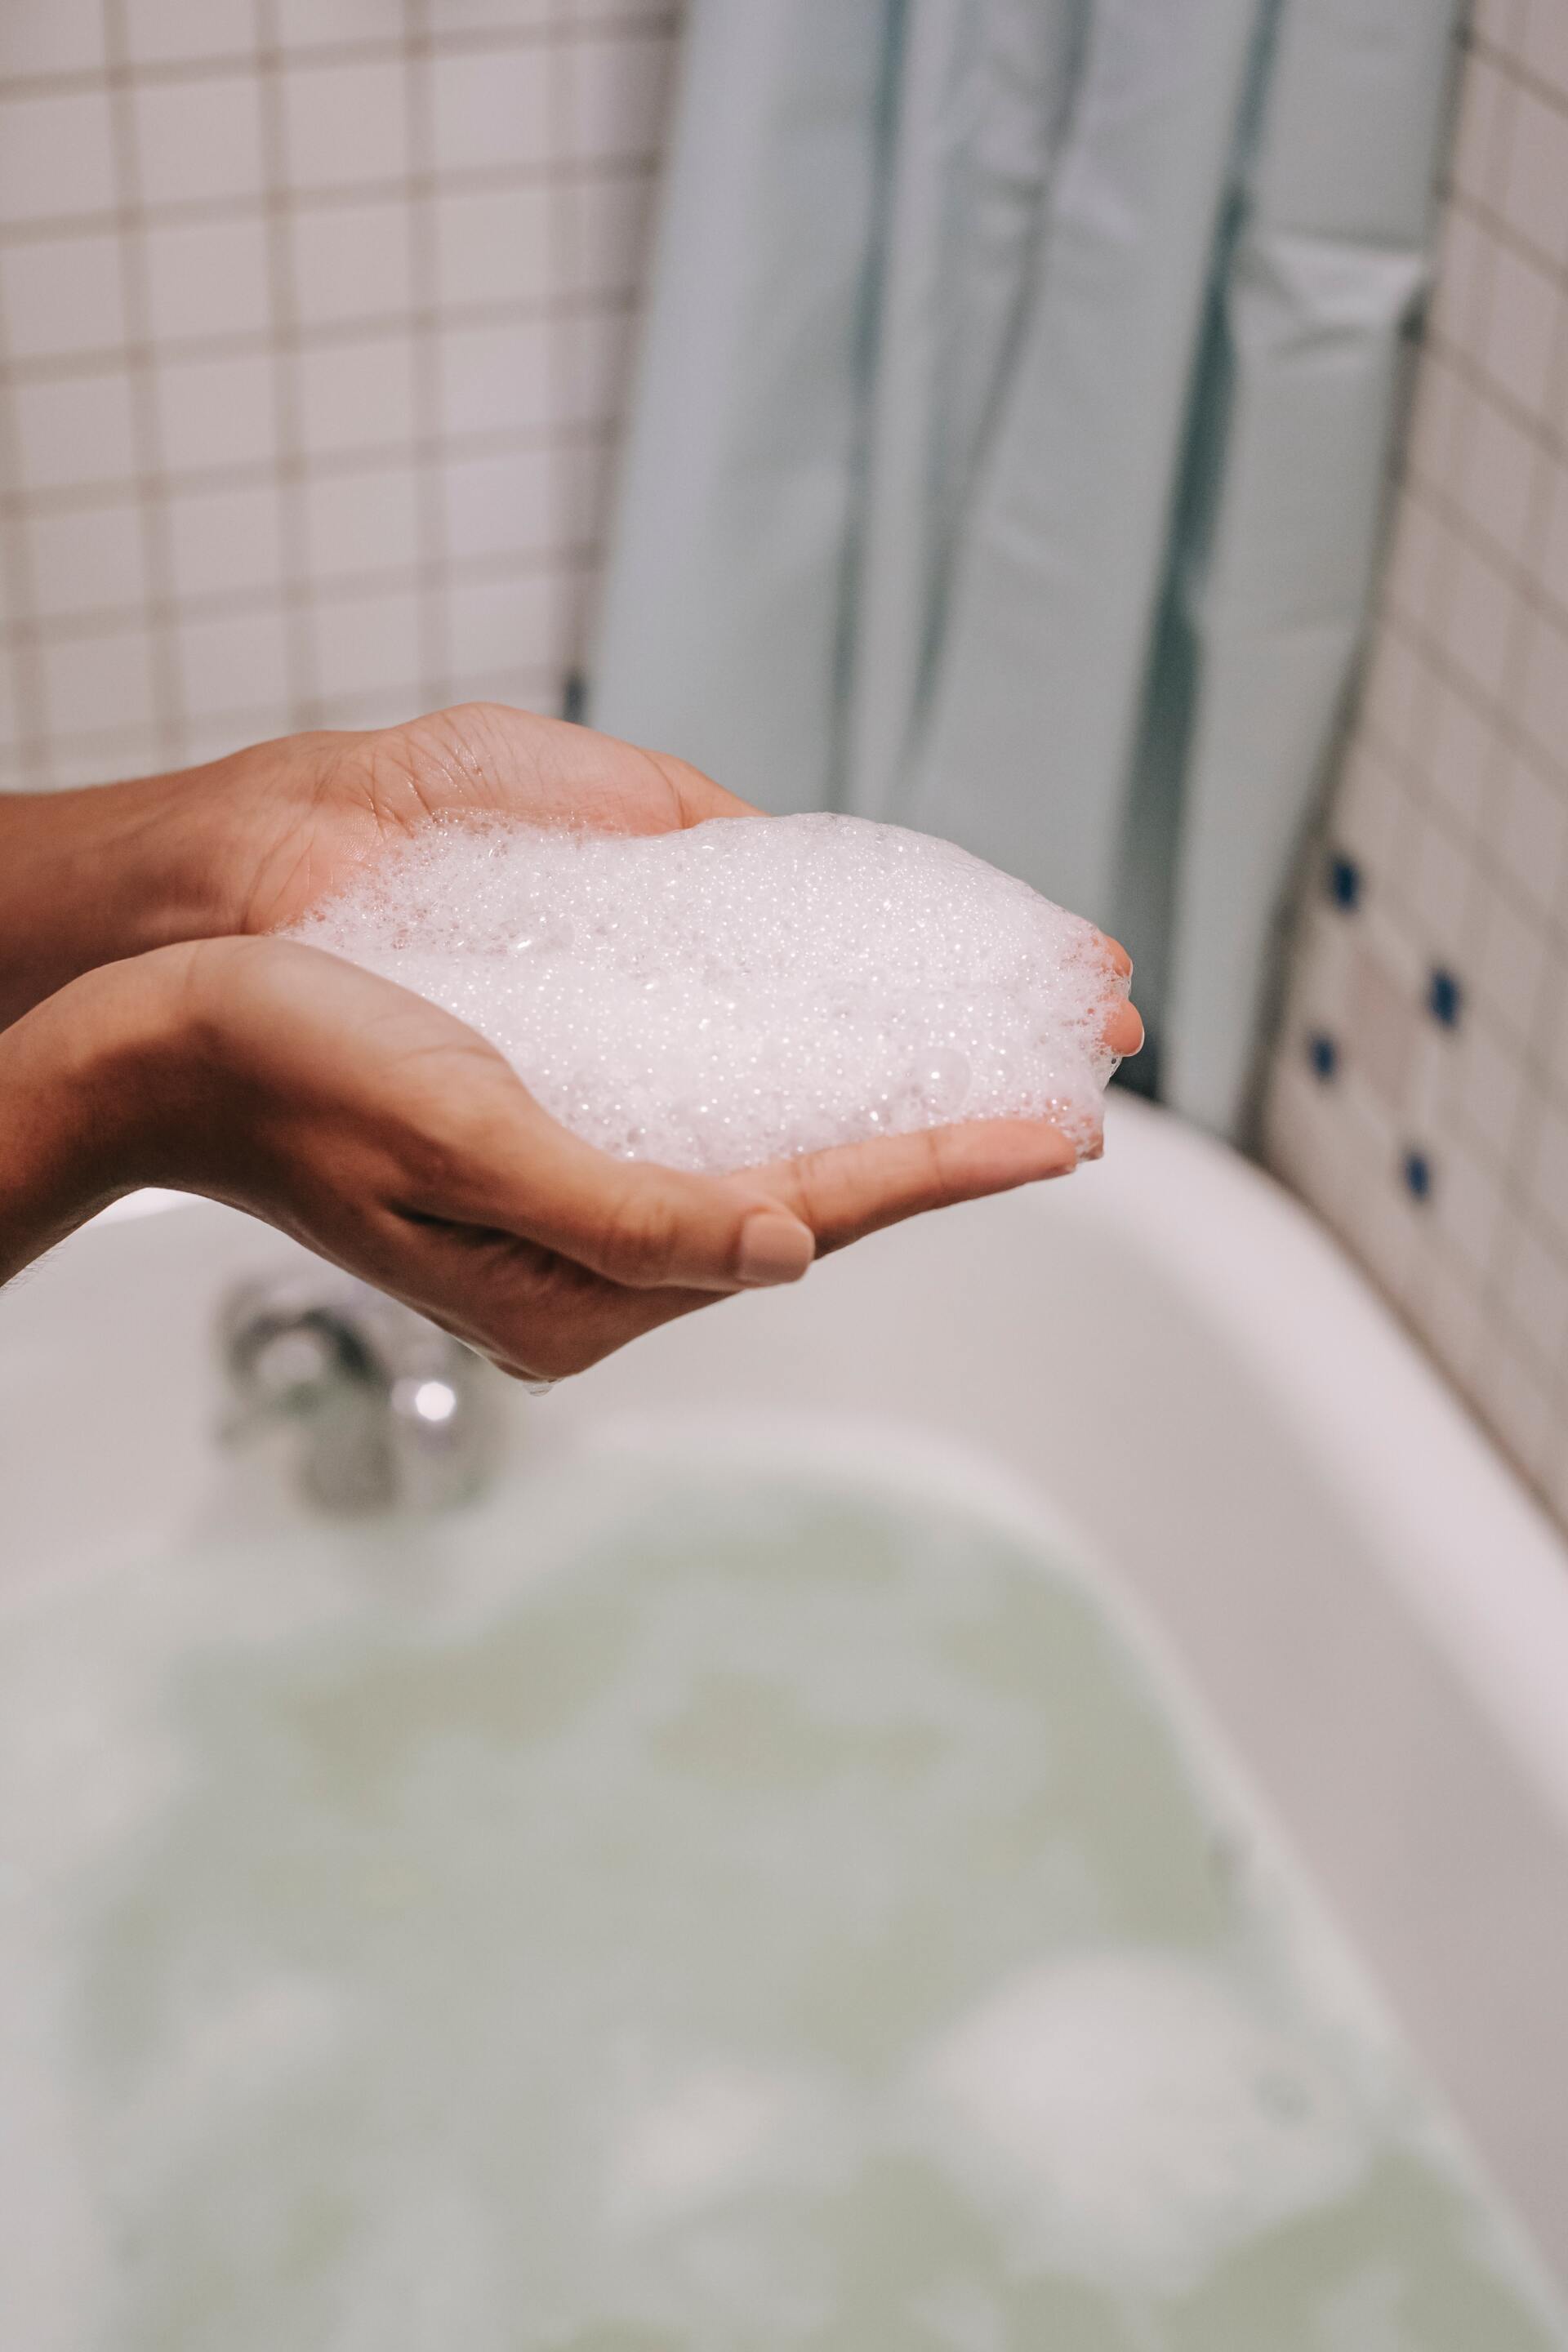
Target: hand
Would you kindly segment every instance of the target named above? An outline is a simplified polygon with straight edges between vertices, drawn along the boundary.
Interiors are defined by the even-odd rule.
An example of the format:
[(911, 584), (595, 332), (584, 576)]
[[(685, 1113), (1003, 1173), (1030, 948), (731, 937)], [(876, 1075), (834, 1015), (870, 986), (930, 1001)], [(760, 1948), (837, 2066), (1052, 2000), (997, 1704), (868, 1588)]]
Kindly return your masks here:
[(279, 940), (227, 940), (155, 951), (79, 979), (0, 1035), (0, 1090), (12, 1115), (0, 1139), (0, 1282), (113, 1194), (147, 1182), (193, 1190), (245, 1208), (426, 1313), (514, 1374), (549, 1379), (582, 1370), (640, 1333), (740, 1288), (798, 1278), (816, 1254), (912, 1213), (1070, 1169), (1072, 1147), (1040, 1123), (992, 1121), (833, 1150), (739, 1176), (710, 1177), (611, 1160), (550, 1120), (496, 1052), (461, 1022), (393, 984), (311, 949)]
[[(385, 730), (304, 734), (249, 748), (201, 770), (86, 791), (39, 796), (0, 796), (0, 1025), (87, 970), (170, 942), (272, 931), (290, 926), (369, 854), (442, 814), (510, 814), (539, 824), (569, 820), (613, 832), (654, 833), (687, 827), (710, 817), (758, 814), (686, 762), (579, 727), (501, 706), (479, 703), (444, 710)], [(1116, 1007), (1107, 1042), (1121, 1055), (1137, 1051), (1142, 1026), (1129, 1006)], [(1110, 943), (1119, 971), (1129, 969), (1124, 953)]]

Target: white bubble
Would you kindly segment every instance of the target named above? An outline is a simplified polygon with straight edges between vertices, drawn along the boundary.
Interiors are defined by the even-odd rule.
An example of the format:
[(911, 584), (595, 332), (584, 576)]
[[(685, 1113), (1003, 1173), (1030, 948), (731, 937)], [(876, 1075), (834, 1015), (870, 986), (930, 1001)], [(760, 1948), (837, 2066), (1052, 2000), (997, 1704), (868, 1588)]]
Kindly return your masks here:
[(397, 981), (468, 1022), (504, 1054), (547, 1110), (586, 1139), (616, 1155), (718, 1171), (963, 1118), (1051, 1118), (1081, 1150), (1099, 1139), (1101, 1092), (1115, 1062), (1100, 1040), (1107, 1012), (1125, 992), (1092, 926), (948, 842), (860, 819), (821, 814), (778, 819), (718, 819), (681, 833), (637, 838), (501, 824), (438, 824), (358, 873), (343, 894), (300, 924), (292, 935)]

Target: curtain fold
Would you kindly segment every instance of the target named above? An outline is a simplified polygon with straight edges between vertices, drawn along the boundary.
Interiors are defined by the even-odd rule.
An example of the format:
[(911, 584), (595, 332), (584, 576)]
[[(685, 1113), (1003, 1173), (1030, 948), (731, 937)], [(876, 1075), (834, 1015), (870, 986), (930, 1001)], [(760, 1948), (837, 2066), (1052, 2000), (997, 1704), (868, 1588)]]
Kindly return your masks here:
[(1418, 299), (1454, 15), (1448, 0), (695, 0), (592, 685), (596, 723), (686, 754), (771, 809), (835, 805), (949, 834), (1129, 938), (1172, 1100), (1222, 1131), (1241, 1114), (1270, 925), (1352, 666), (1374, 548), (1401, 331)]

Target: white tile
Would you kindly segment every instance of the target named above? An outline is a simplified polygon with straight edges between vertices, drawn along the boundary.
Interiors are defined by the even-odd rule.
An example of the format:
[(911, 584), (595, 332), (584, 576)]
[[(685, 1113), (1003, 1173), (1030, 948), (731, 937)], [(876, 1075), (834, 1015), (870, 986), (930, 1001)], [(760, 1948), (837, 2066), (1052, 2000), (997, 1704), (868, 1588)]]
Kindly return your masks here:
[(271, 702), (187, 721), (180, 732), (179, 762), (193, 767), (224, 758), (237, 751), (289, 731), (292, 723), (286, 697), (280, 692)]
[(1489, 206), (1497, 204), (1507, 165), (1507, 137), (1515, 86), (1511, 79), (1483, 54), (1471, 57), (1464, 72), (1450, 163), (1452, 182), (1468, 195)]
[(672, 45), (665, 36), (620, 33), (600, 39), (585, 39), (572, 45), (567, 54), (571, 103), (568, 152), (574, 159), (599, 161), (653, 155), (658, 149), (666, 112)]
[(483, 170), (510, 165), (541, 165), (552, 150), (550, 110), (552, 94), (550, 59), (542, 50), (527, 47), (511, 51), (462, 53), (437, 58), (432, 68), (436, 165), (441, 171)]
[(18, 77), (56, 72), (89, 70), (103, 66), (105, 55), (101, 8), (87, 0), (5, 0), (0, 10), (0, 76)]
[(300, 357), (299, 373), (302, 435), (307, 450), (315, 454), (395, 446), (411, 441), (415, 427), (412, 344), (407, 335), (396, 335), (305, 351)]
[(262, 184), (258, 84), (253, 76), (235, 76), (140, 86), (134, 92), (134, 115), (140, 180), (143, 202), (153, 205), (258, 194)]
[(591, 311), (563, 321), (563, 340), (569, 364), (567, 413), (582, 424), (603, 427), (614, 424), (624, 414), (629, 395), (637, 320), (631, 312), (608, 307), (601, 312)]
[(16, 695), (16, 666), (7, 649), (5, 658), (0, 658), (0, 791), (20, 788), (19, 763), (10, 755), (22, 728)]
[(407, 313), (412, 300), (410, 268), (410, 210), (401, 199), (342, 206), (318, 207), (297, 213), (292, 225), (293, 259), (298, 312), (305, 325), (324, 325)]
[(411, 688), (407, 684), (321, 698), (311, 704), (310, 725), (336, 730), (377, 730), (406, 723), (413, 709), (421, 704), (432, 705), (450, 699), (443, 693), (434, 697), (417, 681)]
[(459, 678), (510, 669), (545, 671), (559, 666), (566, 657), (567, 584), (552, 567), (510, 579), (459, 582), (448, 593), (451, 668)]
[(437, 35), (458, 31), (498, 30), (510, 32), (523, 26), (546, 25), (560, 17), (560, 0), (429, 0), (429, 20), (432, 31)]
[(222, 592), (276, 587), (281, 577), (282, 561), (279, 499), (272, 485), (238, 489), (177, 493), (169, 500), (168, 514), (174, 591), (183, 599), (196, 599)]
[(558, 544), (564, 548), (585, 549), (598, 545), (605, 530), (611, 479), (609, 446), (591, 443), (561, 446), (557, 457), (555, 490)]
[(284, 110), (287, 169), (291, 186), (300, 189), (346, 187), (401, 179), (408, 166), (405, 75), (401, 59), (389, 61), (294, 66), (284, 78)]
[(1544, 910), (1555, 904), (1568, 846), (1568, 785), (1561, 775), (1554, 779), (1542, 775), (1532, 762), (1517, 757), (1511, 761), (1503, 799), (1499, 849), (1504, 870), (1511, 876), (1522, 895)]
[(1532, 1200), (1558, 1241), (1568, 1241), (1568, 1112), (1552, 1101), (1542, 1101), (1538, 1105), (1535, 1132), (1526, 1171)]
[(1502, 1307), (1512, 1329), (1543, 1368), (1555, 1368), (1568, 1345), (1568, 1256), (1536, 1235), (1527, 1224), (1520, 1223), (1512, 1235), (1510, 1261), (1501, 1286)]
[(94, 234), (20, 244), (0, 253), (0, 303), (3, 307), (6, 349), (14, 359), (74, 355), (123, 345), (125, 328), (120, 241), (116, 236)]
[(451, 698), (455, 701), (499, 703), (513, 709), (550, 717), (561, 716), (564, 677), (559, 669), (542, 671), (507, 669), (466, 675), (452, 680)]
[(553, 211), (563, 202), (560, 191), (539, 184), (507, 189), (439, 194), (434, 205), (437, 247), (439, 299), (446, 305), (517, 302), (541, 298), (552, 290)]
[(321, 601), (313, 616), (313, 634), (321, 699), (383, 691), (400, 697), (405, 717), (412, 714), (419, 703), (420, 654), (417, 595), (408, 591), (360, 599)]
[(112, 210), (116, 201), (109, 104), (104, 92), (92, 90), (69, 95), (32, 97), (0, 101), (0, 220), (10, 222), (82, 215)]
[(1384, 628), (1373, 643), (1362, 698), (1362, 712), (1372, 733), (1394, 755), (1407, 755), (1415, 740), (1416, 712), (1430, 691), (1428, 675), (1419, 655), (1397, 629)]
[(135, 475), (132, 414), (127, 378), (119, 373), (17, 384), (13, 393), (24, 486), (35, 489), (80, 483), (123, 480)]
[(1517, 559), (1524, 552), (1530, 528), (1539, 506), (1548, 463), (1538, 442), (1522, 429), (1494, 402), (1484, 398), (1474, 404), (1461, 467), (1457, 469), (1461, 504), (1473, 521), (1505, 555)]
[(1457, 541), (1448, 581), (1448, 604), (1443, 632), (1445, 644), (1469, 678), (1485, 693), (1496, 697), (1500, 690), (1521, 603), (1512, 581), (1474, 545)]
[(267, 234), (261, 219), (249, 219), (159, 226), (149, 230), (145, 241), (150, 321), (153, 338), (163, 341), (255, 332), (267, 329), (271, 313)]
[(50, 783), (58, 789), (97, 784), (155, 772), (167, 765), (160, 732), (149, 726), (115, 726), (77, 737), (52, 737), (49, 745)]
[[(1335, 796), (1333, 811), (1333, 836), (1375, 877), (1392, 870), (1410, 809), (1401, 779), (1370, 741), (1361, 741), (1352, 748)], [(1342, 935), (1343, 924), (1335, 927)]]
[(1568, 629), (1549, 612), (1542, 611), (1532, 617), (1525, 647), (1524, 668), (1517, 714), (1549, 761), (1562, 758), (1568, 744)]
[(1440, 681), (1433, 689), (1424, 774), (1435, 798), (1467, 833), (1474, 829), (1486, 804), (1489, 785), (1500, 763), (1497, 734), (1469, 695)]
[(1559, 326), (1560, 300), (1552, 280), (1529, 259), (1499, 244), (1494, 250), (1491, 264), (1489, 310), (1477, 354), (1490, 377), (1533, 415), (1545, 419), (1550, 412), (1552, 370)]
[(1519, 49), (1529, 68), (1562, 98), (1568, 101), (1568, 10), (1562, 0), (1523, 0), (1523, 20), (1519, 31)]
[(1510, 1164), (1525, 1095), (1525, 1069), (1519, 1041), (1493, 1024), (1473, 1003), (1463, 1013), (1458, 1055), (1458, 1097), (1460, 1115), (1467, 1129), (1497, 1165)]
[(401, 37), (403, 26), (399, 0), (276, 0), (275, 13), (279, 45), (289, 51), (335, 47), (348, 43)]
[(549, 548), (554, 540), (557, 511), (556, 453), (538, 448), (500, 456), (452, 460), (444, 467), (448, 548), (456, 559), (533, 552)]
[(283, 704), (287, 695), (287, 661), (284, 617), (279, 612), (267, 612), (240, 616), (185, 619), (176, 631), (180, 668), (185, 708), (195, 719), (216, 718), (224, 713)]
[(1429, 1265), (1419, 1310), (1419, 1326), (1439, 1360), (1456, 1378), (1464, 1379), (1474, 1358), (1481, 1325), (1480, 1299), (1473, 1278), (1467, 1270), (1459, 1270), (1435, 1260)]
[(530, 320), (508, 325), (447, 329), (440, 337), (439, 356), (443, 425), (448, 435), (458, 436), (526, 429), (549, 423), (558, 411), (555, 380), (561, 356), (558, 324), (545, 320)]
[[(635, 173), (621, 176), (584, 179), (572, 190), (577, 228), (576, 257), (572, 274), (573, 291), (625, 299), (638, 290), (643, 283), (655, 205), (655, 186), (650, 174)], [(1464, 388), (1454, 371), (1438, 363), (1425, 372), (1433, 381), (1436, 417), (1427, 415), (1428, 446), (1451, 436), (1459, 414)], [(1434, 430), (1440, 420), (1443, 433)]]
[(100, 506), (33, 516), (27, 527), (32, 557), (34, 604), (43, 616), (111, 610), (140, 605), (147, 592), (141, 510), (136, 501), (123, 499)]
[(1544, 537), (1539, 558), (1539, 574), (1542, 586), (1568, 616), (1568, 468), (1557, 458), (1549, 464), (1549, 485), (1544, 495), (1545, 519)]
[(1432, 956), (1451, 961), (1465, 937), (1467, 911), (1472, 870), (1471, 863), (1447, 829), (1437, 823), (1428, 823), (1420, 828), (1409, 899), (1426, 947)]
[(1485, 1275), (1490, 1264), (1503, 1211), (1503, 1192), (1492, 1167), (1451, 1139), (1438, 1151), (1434, 1202), (1435, 1222), (1458, 1257), (1478, 1280)]
[(1530, 1034), (1542, 976), (1545, 967), (1546, 932), (1543, 924), (1517, 905), (1513, 898), (1481, 877), (1478, 884), (1478, 898), (1482, 910), (1479, 943), (1468, 959), (1477, 991), (1504, 1029), (1521, 1040)]
[(276, 444), (273, 363), (265, 354), (169, 362), (158, 371), (158, 403), (163, 468), (173, 473), (256, 463), (272, 458)]
[(307, 485), (305, 506), (310, 568), (316, 577), (327, 579), (412, 567), (419, 560), (418, 478), (412, 467), (405, 465), (371, 473), (322, 478)]
[(1556, 266), (1568, 259), (1568, 116), (1523, 86), (1517, 89), (1507, 131), (1507, 163), (1502, 190), (1502, 211), (1514, 232), (1540, 249)]
[(1432, 324), (1443, 338), (1468, 353), (1477, 351), (1485, 330), (1491, 242), (1463, 206), (1450, 203), (1444, 213), (1437, 254), (1436, 276), (1431, 309)]
[[(1440, 516), (1422, 497), (1408, 489), (1399, 499), (1384, 580), (1384, 595), (1391, 604), (1420, 627), (1434, 631), (1440, 624), (1441, 608), (1439, 595), (1454, 542)], [(1381, 643), (1373, 655), (1373, 669), (1375, 674), (1384, 651)], [(1388, 738), (1404, 743), (1406, 735)]]
[(128, 0), (124, 12), (126, 38), (131, 58), (138, 64), (184, 62), (254, 53), (257, 37), (255, 0)]
[[(1477, 37), (1513, 57), (1520, 42), (1525, 0), (1473, 0), (1471, 14), (1472, 28)], [(1555, 5), (1555, 0), (1549, 0), (1549, 5)]]
[(60, 735), (148, 724), (154, 719), (153, 635), (143, 628), (121, 629), (46, 642), (41, 652), (48, 724)]

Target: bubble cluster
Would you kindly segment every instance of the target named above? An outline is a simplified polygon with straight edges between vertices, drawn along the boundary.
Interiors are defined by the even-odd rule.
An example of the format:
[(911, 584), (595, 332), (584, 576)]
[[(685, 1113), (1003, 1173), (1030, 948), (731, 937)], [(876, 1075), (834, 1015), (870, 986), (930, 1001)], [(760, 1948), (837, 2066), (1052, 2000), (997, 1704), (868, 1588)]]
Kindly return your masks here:
[(1101, 1093), (1116, 1061), (1101, 1042), (1106, 1015), (1125, 992), (1095, 928), (947, 841), (853, 817), (817, 813), (795, 817), (713, 820), (679, 833), (635, 837), (505, 824), (437, 824), (363, 869), (291, 934), (397, 982), (466, 1021), (500, 1049), (547, 1110), (584, 1139), (617, 1155), (712, 1171), (960, 1119), (1018, 1117), (1053, 1120), (1082, 1150), (1099, 1139)]

